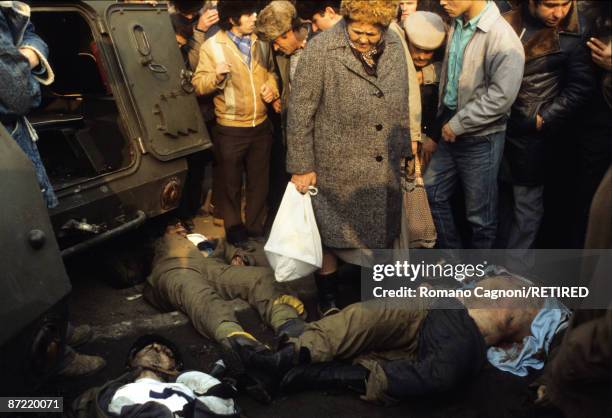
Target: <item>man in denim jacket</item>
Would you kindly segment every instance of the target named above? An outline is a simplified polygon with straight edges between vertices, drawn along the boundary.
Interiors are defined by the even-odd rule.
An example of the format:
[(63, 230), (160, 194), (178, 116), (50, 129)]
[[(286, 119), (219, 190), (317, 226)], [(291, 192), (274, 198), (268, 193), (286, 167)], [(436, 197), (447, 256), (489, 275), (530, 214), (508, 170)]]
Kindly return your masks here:
[(42, 192), (48, 207), (52, 208), (58, 205), (58, 201), (50, 183), (36, 146), (37, 134), (25, 117), (28, 112), (38, 106), (41, 100), (40, 83), (47, 85), (53, 82), (54, 74), (47, 61), (48, 47), (34, 32), (33, 26), (30, 20), (30, 8), (26, 4), (16, 1), (0, 1), (0, 120), (33, 163)]

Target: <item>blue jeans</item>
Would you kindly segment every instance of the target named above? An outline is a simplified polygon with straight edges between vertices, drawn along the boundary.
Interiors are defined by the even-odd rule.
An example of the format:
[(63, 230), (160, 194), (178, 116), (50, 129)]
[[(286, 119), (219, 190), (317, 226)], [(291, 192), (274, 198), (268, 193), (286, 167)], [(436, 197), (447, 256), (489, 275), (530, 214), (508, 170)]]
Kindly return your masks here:
[(472, 240), (466, 248), (487, 249), (492, 248), (496, 235), (497, 224), (498, 174), (503, 153), (505, 137), (504, 131), (484, 136), (460, 136), (455, 143), (448, 143), (441, 140), (424, 176), (424, 180), (433, 217), (437, 232), (439, 248), (447, 249), (464, 248), (455, 224), (451, 207), (451, 200), (459, 180), (464, 192), (467, 219), (472, 231)]
[(8, 128), (12, 131), (9, 131), (14, 139), (33, 164), (41, 192), (48, 208), (53, 208), (58, 206), (59, 202), (49, 179), (36, 144), (29, 133), (24, 121), (22, 117), (16, 124), (17, 125)]

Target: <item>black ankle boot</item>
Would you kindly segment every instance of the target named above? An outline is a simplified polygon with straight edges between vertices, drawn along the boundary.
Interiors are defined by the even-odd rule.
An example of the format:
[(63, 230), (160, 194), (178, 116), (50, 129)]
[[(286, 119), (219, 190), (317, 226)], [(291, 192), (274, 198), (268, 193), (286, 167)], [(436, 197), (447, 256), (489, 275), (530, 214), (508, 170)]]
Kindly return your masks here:
[(288, 320), (279, 327), (276, 332), (276, 338), (282, 339), (286, 337), (295, 338), (299, 337), (303, 333), (305, 325), (305, 321), (298, 317)]
[(337, 307), (336, 300), (338, 294), (337, 273), (335, 272), (327, 275), (315, 274), (315, 282), (317, 287), (318, 293), (319, 305), (318, 303), (319, 312), (322, 317), (328, 316), (339, 312), (341, 310)]
[(230, 340), (233, 349), (240, 357), (242, 363), (246, 371), (251, 368), (259, 370), (271, 375), (277, 376), (279, 380), (290, 369), (295, 365), (308, 362), (301, 360), (301, 355), (296, 356), (295, 349), (293, 344), (286, 344), (276, 352), (269, 350), (257, 350), (252, 347), (244, 345), (237, 345), (234, 341)]
[(353, 365), (337, 362), (324, 362), (297, 366), (288, 371), (283, 378), (280, 384), (280, 389), (285, 393), (293, 393), (308, 390), (350, 389), (364, 395), (366, 388), (366, 382), (370, 371), (361, 365)]

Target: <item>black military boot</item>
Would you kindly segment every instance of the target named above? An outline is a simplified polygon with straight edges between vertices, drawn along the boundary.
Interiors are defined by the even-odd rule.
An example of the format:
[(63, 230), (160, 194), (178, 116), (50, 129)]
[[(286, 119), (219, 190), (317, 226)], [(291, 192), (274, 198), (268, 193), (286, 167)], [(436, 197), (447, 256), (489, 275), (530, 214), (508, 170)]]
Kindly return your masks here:
[(366, 382), (369, 375), (369, 370), (360, 365), (354, 365), (337, 362), (325, 362), (297, 366), (288, 371), (284, 376), (280, 384), (280, 390), (285, 393), (293, 393), (308, 390), (324, 390), (349, 389), (364, 395), (366, 389)]
[(276, 337), (279, 339), (283, 339), (287, 337), (292, 338), (297, 338), (303, 333), (305, 325), (305, 321), (298, 317), (287, 320), (276, 330)]
[(319, 300), (318, 307), (319, 312), (322, 318), (339, 312), (340, 310), (336, 304), (336, 300), (338, 293), (337, 272), (325, 275), (315, 274), (315, 282), (317, 287)]
[(222, 345), (224, 350), (223, 355), (223, 360), (228, 366), (229, 375), (236, 379), (238, 388), (245, 391), (255, 400), (264, 404), (269, 404), (278, 390), (278, 378), (248, 366), (243, 362), (241, 353), (244, 351), (251, 353), (273, 353), (267, 346), (260, 342), (243, 334), (237, 334), (227, 338)]

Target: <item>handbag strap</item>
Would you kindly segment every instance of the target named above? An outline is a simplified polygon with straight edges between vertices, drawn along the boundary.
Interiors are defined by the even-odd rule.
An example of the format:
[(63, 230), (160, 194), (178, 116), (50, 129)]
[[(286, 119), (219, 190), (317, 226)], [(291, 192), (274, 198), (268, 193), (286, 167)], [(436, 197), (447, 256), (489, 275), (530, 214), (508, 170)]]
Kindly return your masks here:
[(415, 185), (420, 186), (424, 186), (424, 181), (422, 175), (422, 168), (421, 157), (419, 151), (415, 156)]

